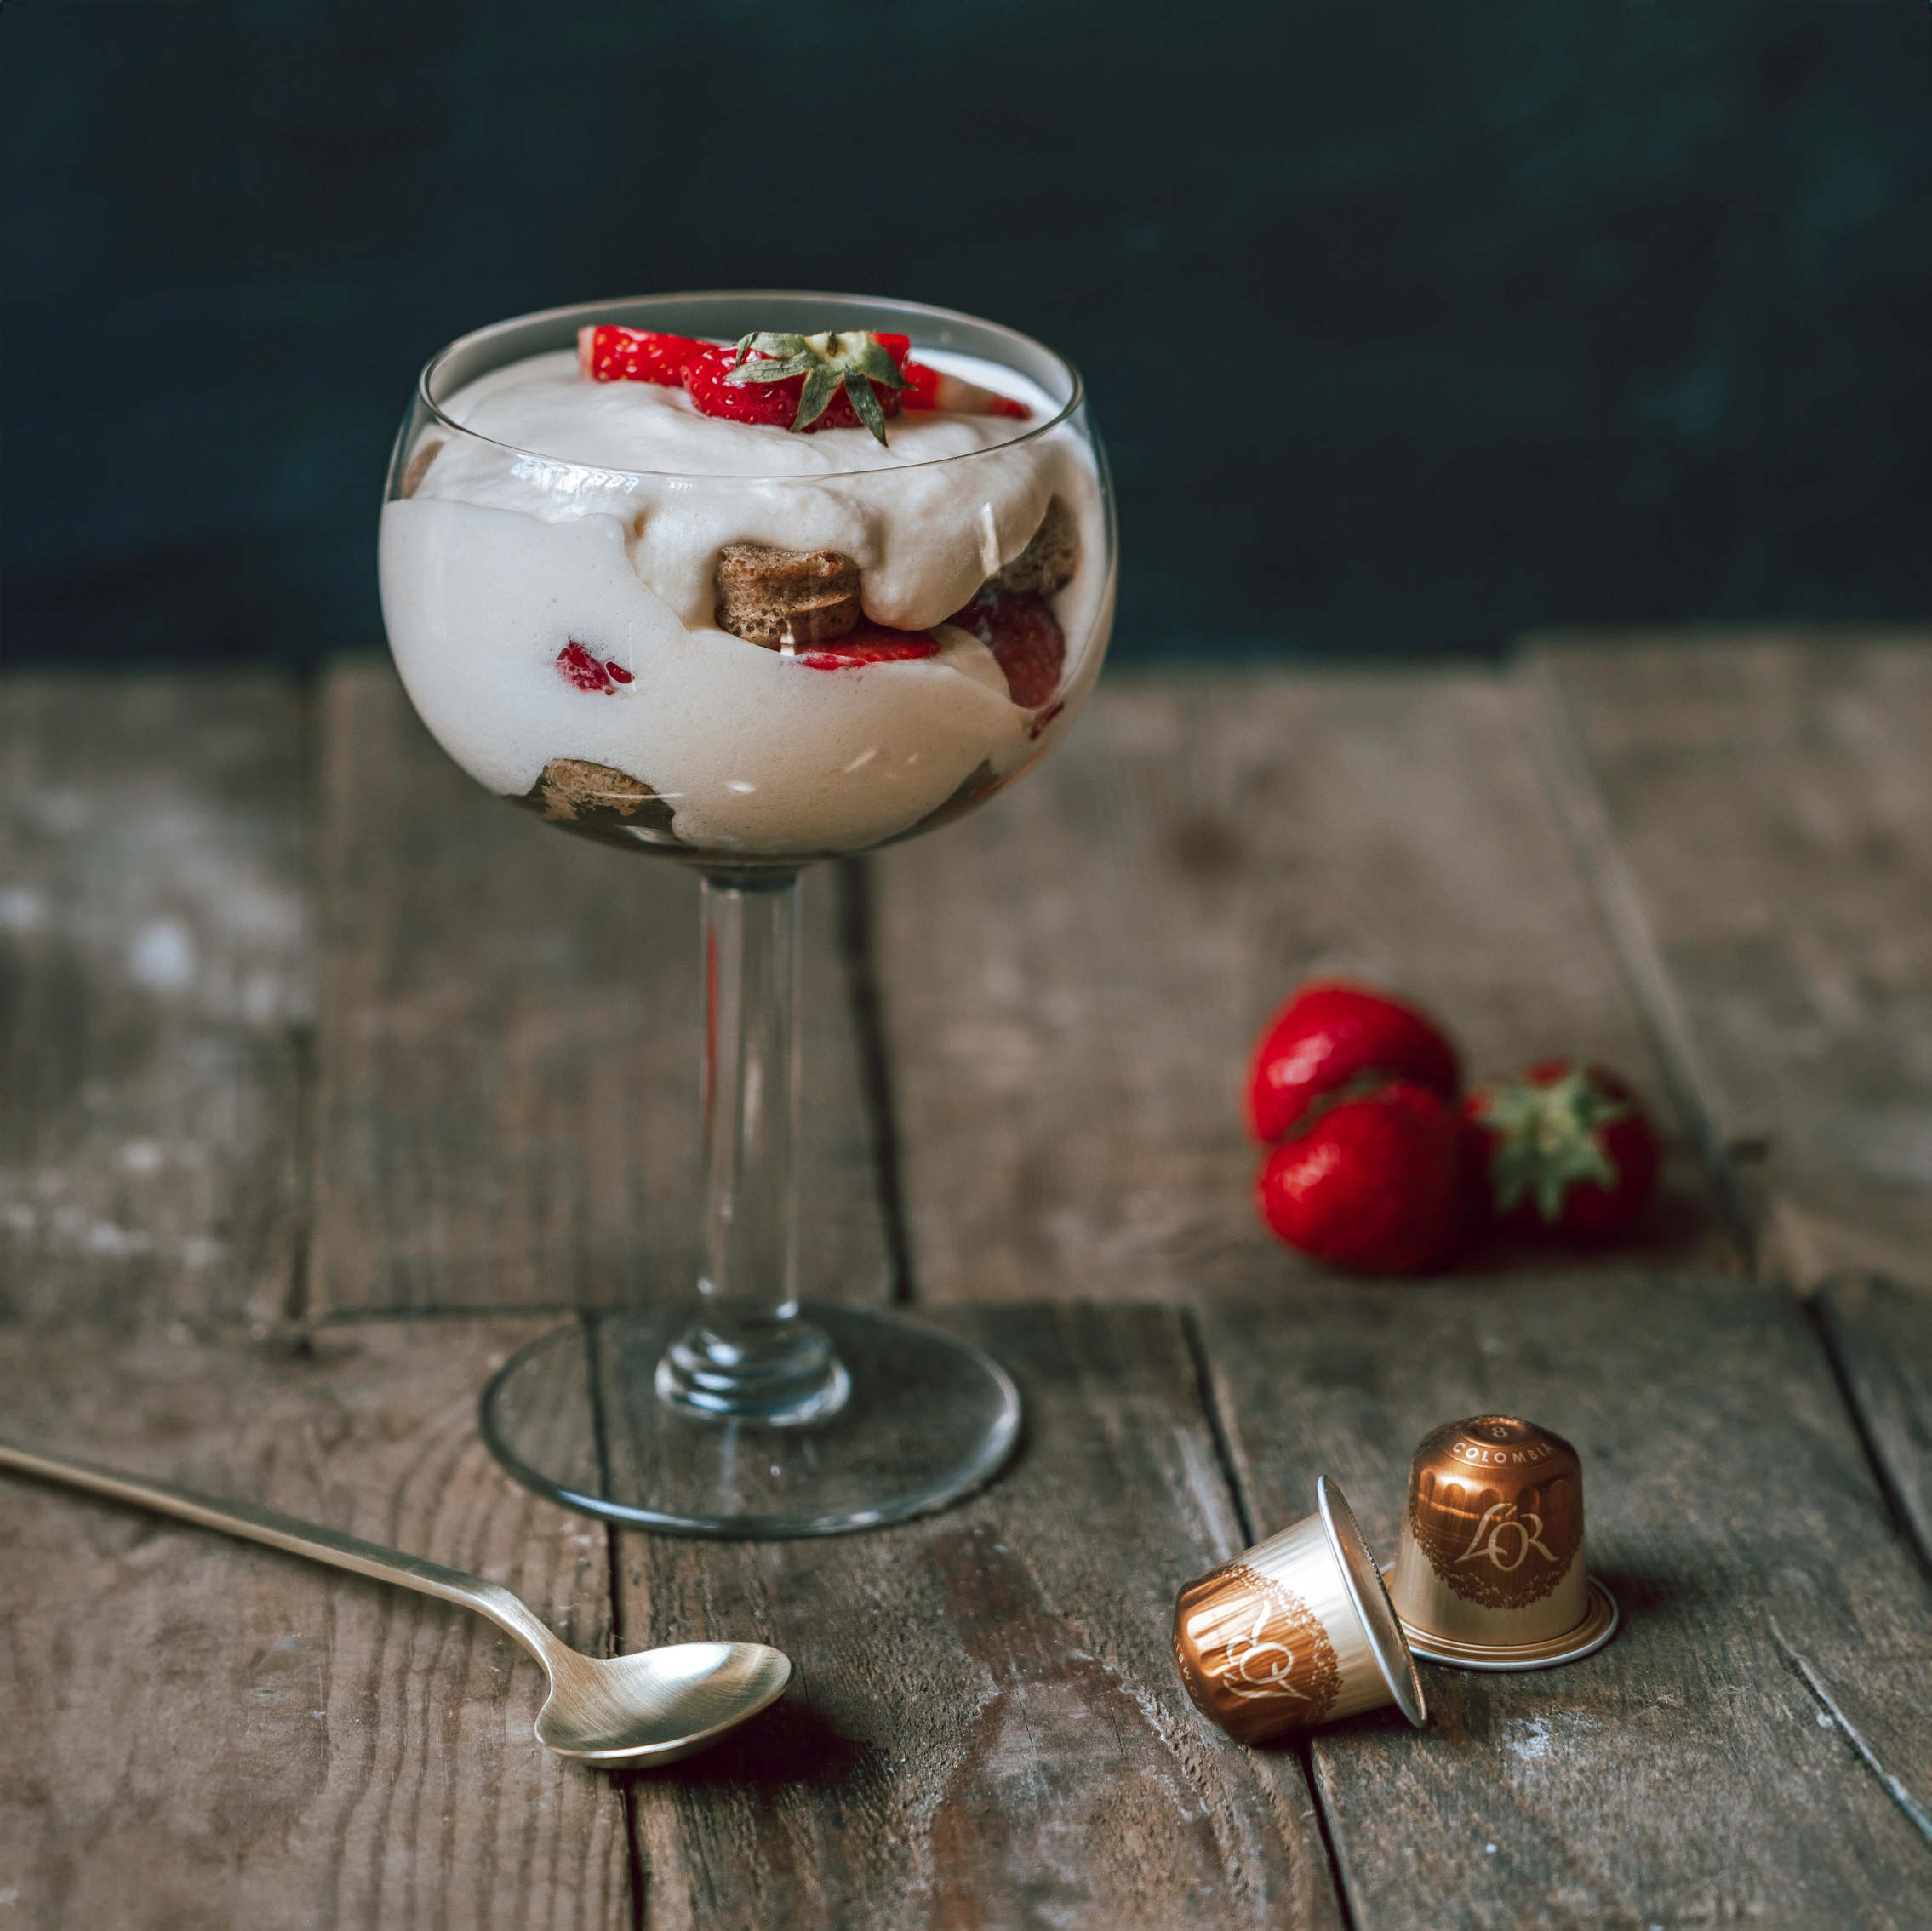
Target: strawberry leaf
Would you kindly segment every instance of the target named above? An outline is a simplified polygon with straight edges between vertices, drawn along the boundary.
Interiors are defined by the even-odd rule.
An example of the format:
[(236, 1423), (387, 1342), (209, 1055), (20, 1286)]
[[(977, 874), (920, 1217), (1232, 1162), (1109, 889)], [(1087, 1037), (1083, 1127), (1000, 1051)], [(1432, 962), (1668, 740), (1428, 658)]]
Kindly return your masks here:
[(877, 440), (886, 444), (885, 418), (870, 380), (861, 375), (857, 380), (846, 380), (845, 388), (855, 414)]
[(809, 369), (806, 375), (797, 412), (792, 428), (801, 431), (820, 417), (846, 382), (841, 372), (824, 363), (819, 363)]

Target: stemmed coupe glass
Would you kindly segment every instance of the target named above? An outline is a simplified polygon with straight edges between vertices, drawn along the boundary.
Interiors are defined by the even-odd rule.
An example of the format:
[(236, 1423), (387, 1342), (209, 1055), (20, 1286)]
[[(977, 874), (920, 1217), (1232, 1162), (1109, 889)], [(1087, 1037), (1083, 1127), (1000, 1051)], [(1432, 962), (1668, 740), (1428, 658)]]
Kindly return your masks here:
[[(984, 320), (907, 302), (811, 294), (730, 293), (647, 297), (528, 315), (460, 338), (428, 362), (397, 442), (386, 494), (380, 551), (385, 617), (401, 677), (430, 730), (474, 778), (578, 836), (694, 867), (701, 878), (704, 1274), (680, 1313), (658, 1305), (562, 1328), (514, 1357), (483, 1392), (482, 1425), (494, 1453), (520, 1480), (569, 1505), (619, 1521), (683, 1533), (752, 1536), (838, 1533), (929, 1511), (987, 1479), (1017, 1441), (1020, 1402), (1009, 1377), (984, 1352), (890, 1311), (800, 1304), (795, 1277), (799, 872), (816, 860), (873, 849), (963, 815), (1032, 768), (1062, 736), (1097, 676), (1112, 619), (1116, 535), (1105, 464), (1075, 369), (1036, 341)], [(521, 448), (481, 432), (466, 403), (527, 358), (574, 349), (581, 328), (606, 323), (729, 346), (755, 334), (909, 335), (914, 359), (1030, 405), (990, 443), (919, 460), (855, 430), (799, 437), (775, 427), (729, 438), (733, 452), (681, 473), (609, 464), (609, 447)], [(815, 675), (787, 629), (782, 648), (762, 648), (713, 626), (714, 574), (726, 546), (753, 543), (802, 553), (865, 548), (866, 622), (904, 586), (908, 552), (969, 585), (1009, 563), (1051, 500), (1077, 561), (1051, 600), (1066, 648), (1056, 681), (1003, 683), (986, 650), (957, 637), (929, 661), (857, 663)], [(757, 474), (775, 437), (792, 466)]]

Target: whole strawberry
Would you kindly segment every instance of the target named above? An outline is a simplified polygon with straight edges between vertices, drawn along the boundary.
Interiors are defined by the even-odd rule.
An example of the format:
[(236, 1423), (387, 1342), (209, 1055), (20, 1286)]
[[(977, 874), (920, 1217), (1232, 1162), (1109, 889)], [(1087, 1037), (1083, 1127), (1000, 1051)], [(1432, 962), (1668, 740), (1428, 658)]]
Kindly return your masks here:
[(1484, 1083), (1465, 1100), (1483, 1206), (1498, 1223), (1515, 1231), (1585, 1242), (1609, 1238), (1626, 1230), (1640, 1214), (1653, 1191), (1660, 1159), (1655, 1132), (1634, 1092), (1619, 1075), (1598, 1065), (1558, 1060), (1535, 1063), (1516, 1079)]
[(1369, 988), (1339, 981), (1312, 981), (1298, 989), (1258, 1037), (1251, 1060), (1246, 1094), (1247, 1117), (1251, 1134), (1264, 1145), (1279, 1140), (1305, 1113), (1314, 1100), (1369, 1072), (1412, 1083), (1450, 1100), (1460, 1091), (1460, 1076), (1457, 1051), (1444, 1031), (1428, 1014), (1411, 1004)]
[(1438, 1094), (1409, 1081), (1364, 1082), (1337, 1097), (1318, 1100), (1285, 1141), (1270, 1151), (1255, 1180), (1255, 1201), (1270, 1229), (1286, 1243), (1338, 1267), (1377, 1274), (1419, 1274), (1441, 1263), (1455, 1241), (1461, 1218), (1461, 1157), (1465, 1129), (1457, 1111)]

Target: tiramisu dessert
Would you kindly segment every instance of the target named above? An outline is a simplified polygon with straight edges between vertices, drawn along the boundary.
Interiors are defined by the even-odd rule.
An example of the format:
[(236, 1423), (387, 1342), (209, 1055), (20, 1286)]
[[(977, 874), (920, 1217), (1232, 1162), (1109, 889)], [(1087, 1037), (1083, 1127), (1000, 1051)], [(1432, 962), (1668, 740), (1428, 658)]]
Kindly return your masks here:
[(415, 706), (442, 745), (475, 779), (572, 831), (706, 861), (769, 865), (862, 849), (946, 820), (992, 793), (1049, 749), (1097, 675), (1112, 608), (1104, 502), (1091, 443), (1060, 403), (1015, 371), (881, 333), (755, 334), (719, 343), (603, 323), (582, 329), (577, 351), (529, 355), (460, 387), (417, 431), (382, 519), (383, 612), (397, 663)]

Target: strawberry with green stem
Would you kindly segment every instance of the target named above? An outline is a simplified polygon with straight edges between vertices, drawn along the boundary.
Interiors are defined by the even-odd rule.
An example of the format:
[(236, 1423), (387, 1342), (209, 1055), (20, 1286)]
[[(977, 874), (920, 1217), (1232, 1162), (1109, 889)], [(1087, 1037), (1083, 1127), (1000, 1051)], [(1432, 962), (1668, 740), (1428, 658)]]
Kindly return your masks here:
[(1515, 1231), (1577, 1240), (1609, 1238), (1626, 1230), (1641, 1213), (1653, 1190), (1660, 1161), (1655, 1132), (1632, 1088), (1615, 1073), (1598, 1065), (1560, 1060), (1536, 1062), (1516, 1079), (1485, 1082), (1464, 1103), (1483, 1208), (1497, 1223)]
[(694, 404), (705, 414), (785, 427), (794, 431), (863, 425), (883, 445), (887, 418), (900, 412), (906, 383), (901, 370), (911, 346), (907, 338), (856, 331), (810, 336), (760, 331), (741, 337), (733, 351), (708, 347), (685, 362), (683, 383)]

